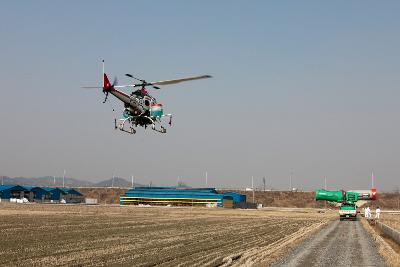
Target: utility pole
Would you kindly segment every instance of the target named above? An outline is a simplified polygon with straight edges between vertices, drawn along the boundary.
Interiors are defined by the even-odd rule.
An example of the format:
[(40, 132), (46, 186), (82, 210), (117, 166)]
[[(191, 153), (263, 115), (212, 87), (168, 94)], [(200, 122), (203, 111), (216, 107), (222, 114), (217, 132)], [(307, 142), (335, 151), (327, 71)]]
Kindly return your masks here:
[(65, 186), (65, 180), (66, 170), (64, 170), (63, 177), (63, 189)]
[(55, 176), (53, 176), (53, 185), (55, 185)]
[(252, 175), (252, 187), (253, 199), (253, 203), (255, 203), (255, 199), (254, 184), (254, 178)]
[(371, 177), (371, 187), (374, 188), (374, 173), (372, 170)]
[(398, 206), (397, 210), (400, 210), (400, 194), (399, 187), (397, 187), (397, 197), (398, 195), (397, 206)]
[[(327, 180), (325, 175), (324, 178), (324, 189), (327, 190)], [(327, 200), (325, 200), (325, 211), (327, 208)]]
[(115, 178), (114, 172), (112, 178), (112, 184), (111, 186), (113, 189), (114, 185), (114, 176)]
[(263, 187), (265, 193), (266, 187), (266, 179), (267, 178), (263, 177)]
[(133, 189), (134, 185), (134, 180), (133, 182), (134, 176), (132, 174), (131, 178), (132, 186)]

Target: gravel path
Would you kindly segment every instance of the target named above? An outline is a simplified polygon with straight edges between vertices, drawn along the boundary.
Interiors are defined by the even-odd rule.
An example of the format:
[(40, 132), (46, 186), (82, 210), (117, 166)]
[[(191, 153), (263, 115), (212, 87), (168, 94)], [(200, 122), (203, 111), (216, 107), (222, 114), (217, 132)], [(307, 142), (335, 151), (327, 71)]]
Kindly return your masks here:
[(378, 253), (374, 242), (369, 234), (364, 229), (359, 221), (335, 221), (307, 240), (291, 252), (283, 259), (272, 266), (386, 266), (383, 259)]

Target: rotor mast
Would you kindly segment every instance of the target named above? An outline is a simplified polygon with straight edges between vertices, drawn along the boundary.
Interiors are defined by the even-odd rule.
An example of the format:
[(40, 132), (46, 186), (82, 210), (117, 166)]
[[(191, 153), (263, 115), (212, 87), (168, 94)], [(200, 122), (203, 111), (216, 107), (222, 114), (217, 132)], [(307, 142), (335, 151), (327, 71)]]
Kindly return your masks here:
[(103, 87), (103, 89), (105, 85), (104, 82), (105, 67), (104, 59), (102, 61), (102, 75)]

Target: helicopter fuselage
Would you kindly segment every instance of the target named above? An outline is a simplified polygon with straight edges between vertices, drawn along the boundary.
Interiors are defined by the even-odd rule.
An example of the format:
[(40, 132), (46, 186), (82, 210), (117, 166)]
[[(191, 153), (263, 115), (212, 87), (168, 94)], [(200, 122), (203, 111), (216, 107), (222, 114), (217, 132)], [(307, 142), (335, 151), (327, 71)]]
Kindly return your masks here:
[(107, 91), (107, 92), (113, 95), (124, 103), (123, 118), (119, 119), (119, 124), (117, 127), (117, 123), (115, 120), (115, 128), (131, 133), (136, 131), (131, 127), (129, 131), (125, 130), (124, 127), (125, 123), (128, 122), (135, 126), (142, 126), (146, 128), (147, 126), (151, 125), (152, 129), (161, 132), (165, 134), (166, 130), (161, 124), (160, 129), (156, 129), (155, 123), (161, 123), (161, 118), (165, 116), (171, 118), (169, 123), (171, 126), (171, 121), (172, 115), (170, 114), (164, 115), (162, 109), (162, 105), (157, 103), (156, 99), (148, 94), (145, 89), (140, 89), (133, 92), (129, 95), (112, 87)]
[(115, 89), (114, 89), (109, 92), (124, 103), (125, 111), (125, 113), (128, 112), (133, 116), (147, 115), (148, 117), (152, 105), (157, 104), (157, 103), (156, 99), (148, 94), (143, 89), (134, 91), (131, 95), (129, 95), (125, 93)]

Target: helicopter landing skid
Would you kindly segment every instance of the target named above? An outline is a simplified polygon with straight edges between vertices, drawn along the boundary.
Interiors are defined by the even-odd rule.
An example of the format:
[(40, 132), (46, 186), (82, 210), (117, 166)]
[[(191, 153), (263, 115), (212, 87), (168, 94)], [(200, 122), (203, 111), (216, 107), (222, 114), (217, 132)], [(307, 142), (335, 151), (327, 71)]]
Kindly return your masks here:
[[(129, 117), (120, 119), (118, 119), (118, 122), (115, 118), (114, 124), (115, 130), (119, 129), (121, 131), (131, 134), (135, 134), (136, 130), (134, 129), (134, 125), (136, 125), (135, 122), (138, 117), (130, 116)], [(146, 118), (150, 123), (152, 131), (153, 130), (160, 133), (165, 133), (167, 132), (165, 127), (161, 124), (161, 119), (159, 118), (152, 118), (148, 116), (139, 116), (142, 118)], [(171, 126), (172, 124), (172, 115), (170, 114), (166, 114), (168, 115), (163, 115), (163, 117), (169, 117), (170, 119), (168, 124)], [(130, 128), (126, 129), (125, 125), (128, 124)], [(160, 127), (157, 127), (156, 124), (160, 124)], [(143, 126), (146, 128), (146, 125)]]
[[(160, 133), (166, 133), (166, 129), (161, 125), (161, 121), (156, 118), (154, 119), (148, 116), (142, 116), (148, 119), (151, 122), (151, 126), (152, 130), (153, 130)], [(160, 124), (160, 128), (158, 129), (157, 130), (156, 123), (159, 123)]]
[(155, 131), (162, 133), (166, 133), (166, 129), (161, 125), (160, 124), (160, 129), (157, 129), (155, 125), (156, 124), (152, 124), (152, 129)]
[(115, 130), (119, 129), (120, 130), (127, 133), (131, 134), (135, 134), (136, 132), (132, 125), (131, 125), (127, 131), (125, 128), (125, 124), (128, 120), (128, 123), (132, 123), (131, 122), (132, 117), (127, 117), (129, 118), (119, 119), (117, 124), (117, 120), (115, 118)]

